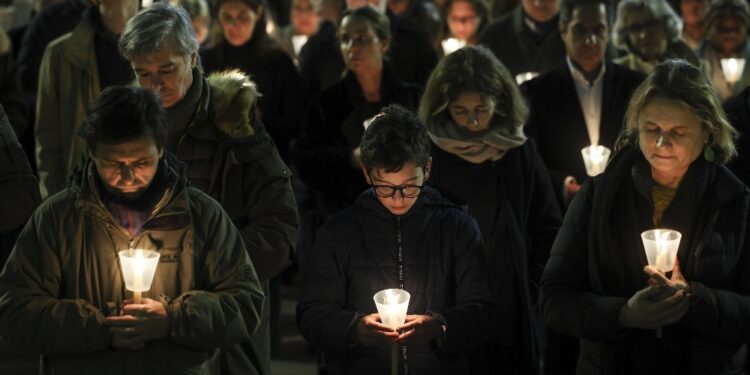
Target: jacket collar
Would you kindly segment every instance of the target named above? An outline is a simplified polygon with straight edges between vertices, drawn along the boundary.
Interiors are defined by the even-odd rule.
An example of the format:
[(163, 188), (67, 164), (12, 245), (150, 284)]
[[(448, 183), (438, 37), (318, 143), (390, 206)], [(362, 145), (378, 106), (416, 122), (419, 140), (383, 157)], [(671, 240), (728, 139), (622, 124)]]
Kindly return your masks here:
[[(404, 217), (409, 217), (414, 215), (427, 207), (436, 206), (450, 207), (460, 209), (465, 211), (465, 208), (450, 201), (443, 196), (440, 191), (432, 187), (425, 185), (414, 204), (407, 213), (399, 216)], [(355, 205), (359, 206), (369, 211), (373, 212), (378, 216), (384, 218), (396, 218), (387, 208), (382, 205), (372, 188), (367, 188), (357, 199)]]
[(91, 70), (90, 62), (95, 60), (94, 40), (95, 34), (94, 26), (89, 18), (84, 17), (71, 33), (69, 38), (65, 46), (64, 57), (74, 65), (80, 69), (87, 71)]

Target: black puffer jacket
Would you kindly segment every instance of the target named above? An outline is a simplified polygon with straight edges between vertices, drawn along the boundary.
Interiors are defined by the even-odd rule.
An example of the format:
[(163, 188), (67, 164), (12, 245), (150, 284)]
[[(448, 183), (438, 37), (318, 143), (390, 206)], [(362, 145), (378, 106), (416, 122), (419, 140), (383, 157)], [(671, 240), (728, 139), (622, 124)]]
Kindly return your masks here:
[(389, 372), (390, 358), (389, 346), (370, 348), (349, 345), (348, 337), (357, 319), (363, 315), (377, 312), (372, 296), (381, 289), (400, 287), (399, 266), (403, 264), (403, 288), (411, 294), (408, 314), (434, 314), (444, 317), (447, 323), (446, 338), (441, 348), (407, 348), (408, 374), (468, 374), (465, 351), (484, 342), (491, 331), (490, 324), (494, 309), (483, 259), (480, 233), (476, 222), (462, 210), (446, 200), (434, 189), (425, 188), (415, 204), (404, 216), (393, 216), (379, 201), (370, 189), (362, 194), (354, 206), (333, 217), (323, 228), (306, 266), (303, 295), (297, 306), (297, 321), (302, 335), (325, 355), (328, 374), (384, 374)]
[(683, 234), (677, 254), (682, 272), (692, 288), (691, 308), (681, 321), (663, 328), (663, 338), (657, 339), (654, 330), (620, 329), (617, 322), (620, 309), (633, 294), (647, 285), (647, 277), (642, 270), (647, 263), (640, 237), (640, 232), (652, 228), (653, 204), (650, 197), (651, 182), (649, 165), (638, 150), (630, 149), (616, 155), (603, 174), (587, 181), (570, 206), (542, 278), (540, 301), (545, 321), (558, 331), (582, 339), (577, 373), (583, 374), (744, 374), (747, 357), (747, 343), (750, 339), (750, 246), (747, 236), (750, 195), (747, 188), (725, 167), (698, 159), (692, 163), (662, 219), (661, 227), (676, 229)]

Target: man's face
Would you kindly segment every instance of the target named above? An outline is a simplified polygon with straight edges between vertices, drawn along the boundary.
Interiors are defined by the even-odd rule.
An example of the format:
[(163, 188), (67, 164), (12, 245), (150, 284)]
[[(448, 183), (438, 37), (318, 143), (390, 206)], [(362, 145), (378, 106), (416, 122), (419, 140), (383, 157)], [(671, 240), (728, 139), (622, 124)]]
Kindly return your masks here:
[(158, 94), (164, 108), (171, 107), (183, 99), (192, 84), (193, 78), (192, 70), (196, 62), (196, 55), (188, 56), (183, 56), (174, 52), (172, 48), (166, 47), (153, 54), (134, 59), (131, 63), (132, 67), (135, 72), (140, 85), (144, 88), (154, 92)]
[[(368, 182), (375, 190), (376, 195), (381, 204), (386, 208), (394, 215), (402, 215), (407, 213), (415, 203), (421, 190), (421, 186), (425, 183), (429, 176), (430, 163), (428, 161), (427, 168), (419, 167), (413, 162), (408, 162), (398, 172), (387, 172), (381, 168), (374, 169), (368, 173), (363, 166), (362, 169)], [(396, 190), (390, 189), (393, 187), (397, 188)]]
[(92, 155), (99, 176), (108, 192), (116, 196), (130, 200), (134, 200), (140, 197), (150, 185), (158, 169), (158, 162), (163, 154), (163, 150), (159, 149), (152, 136), (145, 136), (128, 142), (115, 145), (97, 144)]
[(604, 4), (583, 4), (574, 8), (570, 20), (565, 24), (560, 22), (560, 33), (565, 45), (567, 54), (575, 65), (584, 72), (592, 72), (599, 68), (604, 58), (609, 33), (606, 15), (606, 9)]
[(560, 0), (523, 0), (522, 5), (524, 12), (533, 20), (539, 22), (545, 22), (550, 20), (558, 14), (560, 6)]

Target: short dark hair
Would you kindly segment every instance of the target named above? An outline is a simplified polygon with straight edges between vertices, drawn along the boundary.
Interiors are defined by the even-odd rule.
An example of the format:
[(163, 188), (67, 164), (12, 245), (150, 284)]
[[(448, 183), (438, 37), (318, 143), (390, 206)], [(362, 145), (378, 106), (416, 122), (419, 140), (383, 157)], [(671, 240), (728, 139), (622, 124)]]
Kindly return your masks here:
[(399, 172), (406, 163), (413, 162), (418, 166), (425, 167), (430, 155), (430, 141), (425, 127), (412, 112), (396, 104), (392, 104), (382, 109), (382, 111), (372, 119), (363, 136), (361, 143), (361, 161), (368, 172), (380, 167), (389, 173)]
[(93, 151), (97, 144), (117, 145), (145, 136), (149, 136), (153, 138), (158, 148), (162, 149), (166, 142), (166, 113), (162, 106), (158, 97), (153, 92), (140, 88), (120, 86), (111, 86), (103, 90), (94, 100), (86, 112), (86, 117), (78, 133), (86, 141), (89, 148)]
[(606, 10), (606, 4), (604, 0), (562, 0), (560, 7), (559, 14), (559, 22), (563, 24), (567, 24), (570, 20), (572, 18), (572, 14), (575, 9), (584, 5), (593, 4), (599, 4), (604, 5)]
[(390, 22), (387, 16), (378, 12), (376, 9), (371, 6), (363, 6), (356, 8), (346, 10), (340, 19), (338, 25), (339, 32), (341, 31), (341, 27), (345, 18), (347, 17), (364, 21), (370, 25), (378, 38), (382, 40), (391, 38)]

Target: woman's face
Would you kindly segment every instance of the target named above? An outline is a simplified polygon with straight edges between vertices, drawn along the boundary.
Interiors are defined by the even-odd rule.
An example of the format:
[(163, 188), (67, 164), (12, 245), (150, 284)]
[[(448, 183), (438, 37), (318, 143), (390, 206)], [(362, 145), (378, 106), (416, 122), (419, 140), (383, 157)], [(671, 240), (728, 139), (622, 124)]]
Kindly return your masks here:
[(741, 48), (745, 41), (747, 34), (747, 27), (741, 22), (739, 18), (732, 15), (725, 15), (718, 20), (712, 30), (709, 38), (713, 47), (721, 53), (725, 55), (731, 55), (736, 53)]
[(315, 11), (311, 0), (294, 0), (292, 4), (291, 19), (295, 32), (300, 35), (312, 36), (317, 31), (319, 20), (318, 15)]
[(254, 29), (257, 21), (261, 18), (263, 10), (262, 6), (258, 8), (257, 12), (252, 10), (248, 5), (241, 1), (237, 0), (231, 0), (222, 4), (219, 9), (219, 19), (223, 32), (224, 37), (228, 43), (234, 46), (240, 46), (246, 43), (252, 38)]
[(481, 95), (477, 92), (462, 92), (454, 101), (449, 104), (449, 112), (454, 122), (458, 125), (472, 132), (479, 132), (487, 129), (493, 114), (494, 108), (494, 103), (490, 100), (483, 99)]
[(708, 0), (681, 0), (680, 3), (680, 11), (683, 21), (687, 25), (696, 25), (701, 23), (705, 17), (708, 5)]
[(345, 16), (339, 29), (339, 39), (341, 52), (347, 68), (357, 74), (377, 73), (382, 71), (384, 55), (387, 49), (388, 44), (388, 40), (381, 40), (369, 22), (358, 18), (354, 18), (350, 16)]
[(634, 8), (626, 15), (625, 25), (627, 29), (628, 40), (634, 53), (648, 61), (660, 60), (667, 50), (668, 41), (668, 37), (665, 23), (655, 18), (651, 12), (645, 8)]
[(475, 39), (480, 20), (471, 3), (468, 1), (459, 0), (452, 3), (448, 13), (446, 21), (451, 35), (455, 38), (460, 40), (471, 41)]
[(639, 145), (644, 156), (650, 164), (653, 171), (663, 176), (682, 177), (691, 163), (701, 155), (708, 137), (708, 132), (702, 125), (700, 118), (684, 105), (675, 101), (657, 98), (645, 105), (641, 111), (639, 121)]

